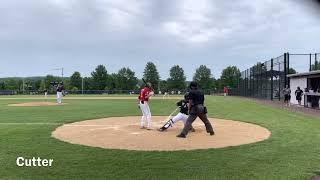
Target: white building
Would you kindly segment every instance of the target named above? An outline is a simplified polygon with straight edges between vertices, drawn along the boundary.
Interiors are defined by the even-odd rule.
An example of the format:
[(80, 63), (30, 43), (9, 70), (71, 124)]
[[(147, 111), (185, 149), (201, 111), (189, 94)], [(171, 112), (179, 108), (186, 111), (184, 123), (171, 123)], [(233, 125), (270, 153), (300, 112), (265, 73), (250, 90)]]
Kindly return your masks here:
[[(312, 71), (305, 73), (301, 73), (288, 75), (288, 76), (290, 79), (290, 88), (292, 92), (291, 93), (291, 103), (294, 104), (298, 104), (298, 102), (296, 99), (295, 92), (298, 86), (299, 87), (305, 92), (305, 90), (306, 88), (314, 90), (319, 90), (320, 88), (320, 70), (316, 70), (318, 71)], [(304, 95), (302, 98), (302, 105), (304, 105)]]

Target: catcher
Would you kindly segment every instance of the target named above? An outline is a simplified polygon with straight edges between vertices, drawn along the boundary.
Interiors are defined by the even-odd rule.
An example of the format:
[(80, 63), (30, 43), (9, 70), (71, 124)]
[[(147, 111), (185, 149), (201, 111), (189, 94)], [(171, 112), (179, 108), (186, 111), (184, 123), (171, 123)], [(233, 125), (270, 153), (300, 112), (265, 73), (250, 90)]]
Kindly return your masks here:
[[(162, 132), (173, 126), (173, 124), (174, 124), (179, 121), (183, 121), (184, 125), (185, 124), (187, 119), (188, 119), (189, 115), (188, 114), (188, 99), (189, 93), (185, 94), (184, 99), (178, 102), (177, 101), (177, 105), (180, 109), (180, 112), (173, 118), (168, 120), (168, 121), (158, 130)], [(191, 127), (190, 131), (195, 132), (195, 130), (191, 125)]]

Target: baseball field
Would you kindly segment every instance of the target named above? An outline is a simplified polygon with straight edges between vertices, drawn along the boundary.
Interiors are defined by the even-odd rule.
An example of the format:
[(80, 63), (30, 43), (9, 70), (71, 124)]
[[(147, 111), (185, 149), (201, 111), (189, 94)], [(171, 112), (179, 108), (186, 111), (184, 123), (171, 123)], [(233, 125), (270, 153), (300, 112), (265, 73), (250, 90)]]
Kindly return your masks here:
[[(53, 132), (65, 125), (88, 120), (104, 119), (104, 127), (113, 117), (117, 117), (119, 122), (126, 124), (126, 117), (135, 117), (129, 121), (134, 122), (136, 117), (138, 123), (141, 112), (137, 107), (137, 101), (135, 97), (123, 96), (74, 96), (66, 98), (63, 105), (55, 106), (7, 106), (12, 104), (44, 102), (41, 96), (2, 96), (0, 102), (0, 179), (139, 179), (307, 179), (314, 175), (320, 175), (320, 148), (318, 144), (320, 140), (320, 118), (309, 117), (301, 114), (260, 104), (252, 100), (234, 97), (206, 96), (206, 104), (208, 111), (208, 115), (215, 126), (215, 118), (217, 122), (227, 121), (242, 122), (268, 130), (270, 134), (264, 139), (254, 143), (208, 148), (199, 147), (174, 150), (170, 148), (180, 143), (188, 148), (190, 144), (198, 143), (194, 137), (202, 133), (210, 142), (221, 141), (219, 137), (228, 132), (233, 139), (232, 132), (223, 131), (224, 124), (215, 127), (216, 136), (209, 136), (204, 133), (201, 123), (197, 126), (194, 134), (190, 133), (187, 139), (180, 139), (176, 144), (178, 129), (160, 133), (155, 129), (148, 131), (150, 138), (155, 137), (153, 147), (160, 147), (159, 152), (154, 148), (138, 150), (136, 144), (144, 142), (144, 139), (122, 143), (118, 143), (122, 148), (82, 145), (78, 143), (72, 143), (55, 137)], [(175, 103), (179, 97), (164, 99), (155, 97), (150, 103), (152, 115), (163, 120), (176, 108)], [(36, 157), (53, 160), (52, 166), (30, 167), (25, 166), (19, 167), (16, 162), (18, 157), (29, 159)], [(164, 150), (157, 144), (159, 136), (163, 136), (168, 139), (168, 143), (163, 145), (171, 150)], [(92, 131), (90, 142), (101, 141), (101, 137), (95, 136), (96, 131)], [(121, 135), (134, 136), (138, 134), (121, 131), (118, 135), (122, 142)], [(99, 134), (108, 133), (111, 129), (99, 127)], [(111, 139), (106, 137), (105, 142), (107, 146)], [(48, 102), (56, 102), (53, 98), (48, 98)], [(76, 133), (81, 134), (82, 129), (76, 129)], [(113, 142), (117, 143), (117, 137), (113, 137)], [(131, 150), (126, 150), (125, 146), (132, 147)], [(110, 121), (111, 125), (117, 121)], [(137, 125), (137, 132), (141, 132)], [(256, 132), (252, 131), (247, 136)], [(234, 136), (238, 136), (235, 132)]]

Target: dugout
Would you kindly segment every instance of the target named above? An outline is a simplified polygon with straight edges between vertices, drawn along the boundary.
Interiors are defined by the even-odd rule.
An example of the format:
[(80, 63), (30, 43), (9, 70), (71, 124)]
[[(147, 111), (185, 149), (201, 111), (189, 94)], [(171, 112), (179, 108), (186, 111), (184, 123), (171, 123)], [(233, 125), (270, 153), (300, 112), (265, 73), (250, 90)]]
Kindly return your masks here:
[(317, 71), (312, 71), (304, 73), (300, 73), (288, 75), (286, 76), (290, 79), (291, 97), (291, 103), (294, 104), (298, 104), (298, 102), (295, 95), (295, 91), (299, 86), (304, 92), (304, 94), (302, 98), (302, 104), (306, 107), (319, 108), (320, 92), (320, 70), (315, 70)]
[(15, 91), (11, 90), (0, 90), (0, 95), (13, 95), (17, 94)]

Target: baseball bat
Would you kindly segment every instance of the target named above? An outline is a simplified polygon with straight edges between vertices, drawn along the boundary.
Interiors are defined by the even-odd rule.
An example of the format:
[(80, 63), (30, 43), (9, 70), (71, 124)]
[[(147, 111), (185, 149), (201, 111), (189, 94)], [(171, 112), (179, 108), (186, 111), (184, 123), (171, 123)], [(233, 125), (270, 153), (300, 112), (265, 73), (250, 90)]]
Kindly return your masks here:
[[(142, 82), (143, 81), (145, 85), (148, 85), (144, 78), (142, 78)], [(150, 87), (152, 91), (155, 90), (151, 87)]]
[(143, 77), (142, 80), (143, 81), (146, 86), (147, 84), (147, 83)]

